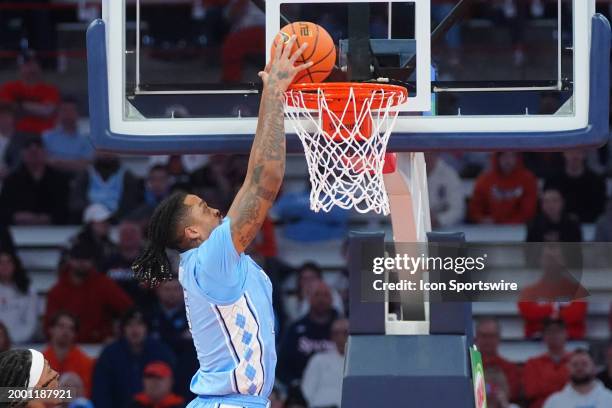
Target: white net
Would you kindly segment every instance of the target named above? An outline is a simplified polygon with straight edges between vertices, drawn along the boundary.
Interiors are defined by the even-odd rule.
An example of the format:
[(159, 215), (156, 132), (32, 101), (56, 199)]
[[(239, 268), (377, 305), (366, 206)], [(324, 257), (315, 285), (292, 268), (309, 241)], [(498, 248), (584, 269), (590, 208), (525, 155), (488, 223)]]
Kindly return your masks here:
[(396, 106), (405, 101), (405, 92), (389, 91), (382, 87), (373, 89), (364, 96), (363, 91), (356, 92), (353, 87), (348, 88), (344, 95), (339, 96), (337, 92), (327, 90), (321, 87), (308, 94), (298, 88), (286, 92), (286, 114), (289, 118), (304, 147), (311, 182), (310, 209), (316, 212), (322, 210), (328, 213), (334, 205), (344, 209), (353, 209), (361, 213), (373, 211), (380, 214), (389, 215), (390, 209), (383, 179), (383, 168), (387, 144), (398, 114)]

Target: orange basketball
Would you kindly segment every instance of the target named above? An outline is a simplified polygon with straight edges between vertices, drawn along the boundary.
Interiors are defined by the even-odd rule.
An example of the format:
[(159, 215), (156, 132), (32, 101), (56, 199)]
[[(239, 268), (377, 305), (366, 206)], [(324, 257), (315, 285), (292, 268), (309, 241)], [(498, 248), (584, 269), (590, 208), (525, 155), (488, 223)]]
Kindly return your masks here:
[(302, 64), (312, 60), (313, 65), (307, 69), (298, 73), (294, 79), (293, 83), (316, 82), (322, 82), (328, 77), (334, 67), (336, 59), (336, 49), (332, 38), (326, 30), (319, 25), (309, 22), (294, 22), (283, 27), (276, 37), (273, 43), (271, 55), (274, 56), (276, 46), (281, 43), (287, 43), (292, 35), (296, 35), (296, 43), (294, 44), (293, 51), (297, 50), (303, 43), (309, 44), (298, 60), (296, 64)]

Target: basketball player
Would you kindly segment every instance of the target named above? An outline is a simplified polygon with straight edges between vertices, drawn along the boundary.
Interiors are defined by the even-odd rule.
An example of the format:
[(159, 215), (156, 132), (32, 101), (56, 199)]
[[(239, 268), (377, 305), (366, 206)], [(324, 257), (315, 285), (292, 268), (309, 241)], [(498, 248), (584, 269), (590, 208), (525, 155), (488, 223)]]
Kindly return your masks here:
[[(35, 350), (19, 349), (15, 349), (0, 353), (0, 387), (6, 389), (36, 388), (43, 389), (57, 389), (59, 374), (51, 368), (48, 362), (41, 353)], [(46, 405), (41, 401), (33, 401), (29, 403), (14, 401), (5, 405), (9, 407), (43, 407)]]
[(154, 285), (173, 276), (166, 248), (180, 251), (179, 279), (184, 291), (187, 315), (200, 366), (189, 387), (198, 397), (189, 404), (188, 408), (265, 408), (274, 382), (276, 360), (271, 285), (270, 281), (260, 267), (244, 252), (258, 232), (279, 190), (284, 174), (286, 156), (284, 127), (283, 94), (297, 73), (310, 67), (311, 62), (294, 66), (307, 45), (303, 44), (293, 55), (291, 51), (296, 40), (295, 35), (282, 47), (277, 47), (271, 61), (259, 75), (264, 82), (257, 128), (251, 151), (245, 180), (225, 218), (198, 196), (177, 192), (158, 205), (150, 221), (148, 246), (133, 265), (134, 274), (140, 279)]

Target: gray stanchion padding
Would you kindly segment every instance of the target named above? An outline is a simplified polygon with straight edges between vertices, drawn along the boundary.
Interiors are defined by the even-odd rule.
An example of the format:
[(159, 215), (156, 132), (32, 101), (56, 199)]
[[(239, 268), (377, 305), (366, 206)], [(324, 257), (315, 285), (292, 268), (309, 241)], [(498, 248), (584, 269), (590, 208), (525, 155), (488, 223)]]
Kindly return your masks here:
[[(471, 344), (473, 338), (472, 327), (472, 312), (471, 303), (454, 302), (452, 303), (430, 303), (430, 334), (452, 334), (465, 335)], [(438, 232), (430, 232), (428, 235), (428, 241), (432, 243), (438, 242), (441, 243), (465, 243), (465, 234), (461, 232), (444, 233)]]
[(473, 391), (469, 366), (469, 352), (465, 336), (448, 335), (388, 336), (373, 336), (359, 335), (350, 337), (347, 347), (348, 359), (345, 366), (345, 375), (343, 385), (342, 408), (403, 407), (452, 408), (474, 407)]
[[(350, 334), (385, 334), (384, 309), (385, 303), (365, 303), (361, 302), (361, 279), (362, 273), (371, 273), (371, 271), (361, 271), (368, 264), (367, 260), (362, 259), (363, 248), (368, 248), (368, 254), (375, 256), (384, 256), (384, 232), (371, 233), (351, 232), (349, 236), (348, 259), (349, 281), (349, 308), (350, 312), (349, 319)], [(372, 248), (380, 249), (372, 251)]]

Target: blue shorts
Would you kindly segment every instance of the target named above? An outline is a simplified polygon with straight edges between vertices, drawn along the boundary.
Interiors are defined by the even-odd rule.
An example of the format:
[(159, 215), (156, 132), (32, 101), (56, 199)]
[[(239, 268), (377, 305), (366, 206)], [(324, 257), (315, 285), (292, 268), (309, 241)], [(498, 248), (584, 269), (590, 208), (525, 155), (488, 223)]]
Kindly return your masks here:
[(229, 395), (225, 396), (200, 396), (191, 401), (186, 408), (269, 408), (269, 401), (267, 398), (244, 395)]

